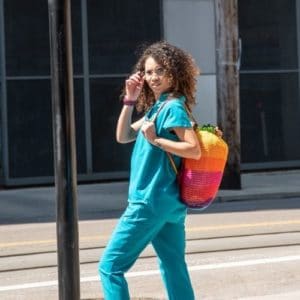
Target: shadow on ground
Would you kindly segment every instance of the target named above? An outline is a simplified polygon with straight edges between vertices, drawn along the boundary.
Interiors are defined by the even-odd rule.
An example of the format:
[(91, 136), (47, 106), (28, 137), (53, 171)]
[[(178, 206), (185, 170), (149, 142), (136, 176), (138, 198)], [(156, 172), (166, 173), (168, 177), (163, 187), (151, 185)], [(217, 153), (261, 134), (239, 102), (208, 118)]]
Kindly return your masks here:
[[(0, 224), (16, 224), (35, 223), (56, 222), (56, 204), (55, 199), (45, 199), (41, 198), (37, 199), (33, 198), (25, 194), (17, 198), (8, 196), (4, 197), (0, 197), (1, 208), (0, 213)], [(300, 209), (300, 198), (282, 198), (284, 199), (248, 200), (220, 202), (213, 202), (210, 207), (203, 211), (195, 210), (188, 210), (189, 214), (213, 214), (233, 212), (267, 210)], [(79, 221), (119, 218), (127, 203), (123, 203), (123, 207), (119, 207), (115, 210), (104, 210), (101, 208), (101, 204), (87, 203), (79, 199), (78, 204)]]

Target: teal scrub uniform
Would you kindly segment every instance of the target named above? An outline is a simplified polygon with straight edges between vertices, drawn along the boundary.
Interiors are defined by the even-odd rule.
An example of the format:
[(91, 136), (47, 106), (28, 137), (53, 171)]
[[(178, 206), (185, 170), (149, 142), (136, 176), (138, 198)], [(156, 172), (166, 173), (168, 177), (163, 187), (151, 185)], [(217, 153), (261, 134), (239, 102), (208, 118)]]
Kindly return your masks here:
[[(194, 300), (194, 295), (185, 260), (185, 228), (186, 206), (180, 202), (179, 192), (175, 173), (164, 150), (157, 147), (148, 142), (139, 130), (131, 158), (131, 171), (129, 187), (128, 206), (119, 221), (105, 250), (99, 263), (99, 269), (105, 300), (125, 300), (130, 299), (127, 282), (124, 275), (132, 266), (145, 247), (151, 242), (158, 257), (161, 274), (170, 300)], [(191, 124), (183, 104), (186, 98), (182, 97), (177, 99), (167, 100), (168, 94), (162, 94), (151, 109), (146, 114), (145, 119), (153, 119), (161, 105), (163, 106), (159, 113), (155, 122), (157, 136), (177, 141), (178, 138), (172, 129), (178, 127), (191, 128)], [(179, 168), (180, 157), (174, 156), (175, 162)]]

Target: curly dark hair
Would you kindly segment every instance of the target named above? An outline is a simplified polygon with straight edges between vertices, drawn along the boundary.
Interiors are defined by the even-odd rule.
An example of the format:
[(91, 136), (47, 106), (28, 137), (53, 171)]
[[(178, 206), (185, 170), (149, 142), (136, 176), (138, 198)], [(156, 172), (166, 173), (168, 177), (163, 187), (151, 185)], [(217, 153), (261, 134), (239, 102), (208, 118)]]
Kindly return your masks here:
[[(164, 41), (159, 41), (147, 47), (143, 52), (133, 69), (133, 73), (140, 71), (144, 73), (145, 69), (145, 61), (150, 57), (151, 57), (166, 70), (166, 74), (172, 79), (172, 84), (170, 88), (170, 92), (174, 97), (185, 96), (187, 105), (191, 110), (196, 101), (196, 87), (197, 77), (200, 73), (199, 69), (196, 64), (192, 56), (188, 53), (179, 48)], [(139, 112), (146, 111), (155, 103), (156, 99), (152, 91), (146, 81), (138, 98), (136, 107)]]

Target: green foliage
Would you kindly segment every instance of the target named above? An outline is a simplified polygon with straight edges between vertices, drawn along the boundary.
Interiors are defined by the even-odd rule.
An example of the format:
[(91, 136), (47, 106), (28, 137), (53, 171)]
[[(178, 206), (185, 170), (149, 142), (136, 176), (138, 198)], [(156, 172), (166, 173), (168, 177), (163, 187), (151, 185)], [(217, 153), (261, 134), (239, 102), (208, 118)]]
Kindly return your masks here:
[(215, 129), (216, 127), (210, 124), (202, 124), (204, 125), (200, 126), (200, 130), (209, 131), (207, 132), (215, 133)]

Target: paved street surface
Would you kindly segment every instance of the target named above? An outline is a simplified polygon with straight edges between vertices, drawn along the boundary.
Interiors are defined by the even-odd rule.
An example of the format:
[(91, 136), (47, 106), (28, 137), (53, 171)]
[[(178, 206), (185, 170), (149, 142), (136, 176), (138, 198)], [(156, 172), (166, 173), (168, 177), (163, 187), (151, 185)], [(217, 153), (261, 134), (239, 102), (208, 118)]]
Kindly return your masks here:
[[(243, 191), (221, 191), (218, 201), (204, 212), (190, 211), (187, 219), (187, 260), (197, 299), (226, 300), (238, 299), (245, 300), (271, 300), (300, 299), (300, 172), (293, 171), (282, 174), (254, 175), (248, 182), (244, 181)], [(35, 300), (58, 299), (56, 241), (56, 230), (54, 204), (50, 202), (52, 188), (39, 188), (37, 189), (7, 190), (0, 192), (0, 201), (2, 208), (0, 214), (0, 286), (0, 299)], [(80, 221), (79, 225), (81, 273), (81, 299), (101, 299), (102, 295), (97, 272), (97, 263), (125, 202), (116, 203), (112, 200), (121, 196), (126, 197), (126, 183), (117, 183), (109, 191), (105, 186), (97, 185), (80, 186), (78, 200), (87, 202), (80, 204)], [(133, 299), (167, 299), (162, 285), (153, 249), (149, 246), (142, 254), (135, 265), (127, 274), (130, 289)], [(112, 201), (101, 206), (97, 202), (104, 201), (103, 197)], [(113, 205), (119, 208), (113, 210)]]

